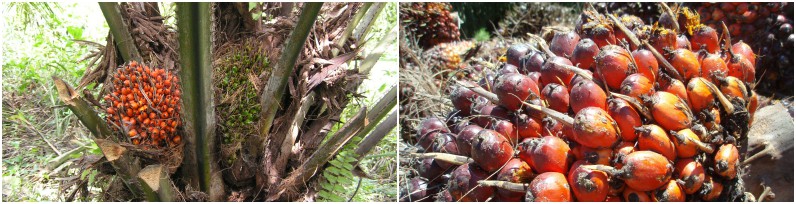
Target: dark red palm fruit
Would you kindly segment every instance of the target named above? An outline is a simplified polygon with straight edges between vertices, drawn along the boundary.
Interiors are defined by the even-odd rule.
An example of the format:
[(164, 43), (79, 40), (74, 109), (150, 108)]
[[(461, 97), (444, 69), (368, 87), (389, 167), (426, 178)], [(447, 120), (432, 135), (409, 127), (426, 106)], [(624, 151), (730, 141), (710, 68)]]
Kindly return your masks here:
[(719, 148), (714, 157), (715, 167), (715, 173), (727, 179), (732, 179), (736, 178), (737, 174), (737, 169), (739, 165), (739, 153), (737, 148), (732, 144), (724, 144)]
[(649, 96), (655, 92), (654, 87), (654, 82), (642, 74), (636, 73), (628, 76), (622, 81), (619, 90), (621, 94), (633, 97), (640, 102), (642, 101), (642, 96)]
[(685, 35), (682, 34), (677, 36), (677, 44), (676, 49), (691, 49), (691, 42), (689, 42), (689, 40), (686, 35)]
[(500, 67), (497, 71), (498, 75), (500, 75), (512, 73), (520, 73), (517, 66), (510, 64), (504, 64), (504, 65)]
[(587, 147), (596, 148), (607, 148), (612, 146), (620, 140), (614, 121), (604, 109), (593, 107), (588, 107), (579, 111), (574, 118), (574, 126), (573, 124), (574, 134), (572, 139), (579, 144)]
[(674, 161), (677, 157), (677, 153), (675, 147), (665, 130), (658, 126), (654, 124), (650, 124), (648, 125), (644, 125), (636, 129), (636, 133), (638, 136), (638, 146), (639, 150), (647, 150), (655, 152), (664, 156), (667, 160)]
[(459, 132), (464, 126), (469, 125), (469, 120), (468, 120), (463, 116), (459, 110), (451, 110), (446, 116), (446, 124), (448, 128), (454, 135), (459, 133)]
[(522, 62), (523, 60), (523, 65), (520, 70), (521, 73), (523, 73), (527, 74), (533, 72), (540, 72), (543, 66), (545, 59), (542, 52), (533, 52), (532, 50), (531, 54), (524, 56)]
[(612, 149), (606, 148), (599, 149), (587, 147), (580, 145), (574, 144), (571, 151), (574, 156), (575, 160), (584, 160), (589, 164), (593, 164), (610, 165), (613, 153)]
[(744, 42), (743, 41), (739, 41), (731, 46), (731, 51), (734, 53), (742, 56), (749, 60), (753, 67), (757, 66), (756, 65), (756, 56), (754, 52), (750, 46)]
[(512, 121), (516, 126), (520, 142), (521, 140), (528, 138), (532, 138), (541, 137), (542, 128), (542, 124), (540, 121), (533, 118), (526, 114), (522, 113), (513, 116)]
[(539, 82), (540, 76), (541, 78), (541, 73), (537, 71), (535, 72), (531, 72), (527, 74), (528, 77), (532, 79), (532, 81), (538, 85), (540, 84)]
[(658, 188), (666, 184), (670, 180), (673, 170), (672, 164), (663, 156), (657, 153), (650, 151), (636, 151), (626, 156), (623, 162), (624, 165), (620, 171), (623, 171), (623, 174), (619, 175), (620, 179), (624, 180), (630, 189), (631, 188), (642, 191), (650, 191)]
[[(535, 119), (538, 121), (540, 121), (547, 115), (543, 112), (526, 106), (522, 111), (530, 117)], [(540, 99), (542, 98), (535, 98), (537, 99), (533, 99), (526, 101), (527, 103), (539, 106), (546, 106), (542, 100)]]
[(717, 84), (719, 85), (719, 89), (728, 99), (735, 98), (739, 98), (743, 100), (743, 101), (747, 101), (749, 97), (749, 94), (743, 81), (737, 78), (732, 76), (727, 77), (722, 79), (718, 79), (721, 81)]
[(525, 143), (518, 144), (519, 158), (521, 159), (530, 165), (537, 173), (552, 172), (566, 173), (570, 164), (574, 158), (568, 145), (561, 138), (550, 136), (544, 136), (546, 137), (532, 139)]
[(582, 202), (597, 202), (605, 200), (609, 193), (608, 175), (604, 172), (586, 168), (582, 168), (580, 166), (590, 164), (584, 160), (579, 160), (574, 162), (570, 170), (569, 169), (567, 180), (577, 201)]
[(575, 74), (571, 71), (564, 67), (559, 66), (549, 62), (554, 62), (567, 65), (572, 65), (571, 61), (563, 57), (556, 56), (547, 59), (541, 70), (541, 74), (540, 81), (542, 87), (550, 83), (563, 83), (563, 85), (568, 86), (572, 78)]
[(572, 202), (573, 198), (571, 194), (571, 189), (564, 174), (557, 172), (546, 172), (537, 176), (530, 184), (528, 191), (526, 194), (526, 202)]
[(679, 159), (675, 164), (675, 175), (677, 175), (677, 179), (682, 180), (683, 182), (681, 187), (686, 194), (693, 194), (697, 192), (702, 186), (705, 179), (705, 173), (704, 168), (701, 163), (697, 162), (692, 158), (685, 158), (683, 159)]
[(652, 199), (647, 192), (641, 191), (636, 190), (631, 188), (625, 188), (625, 189), (622, 194), (622, 196), (625, 202), (652, 202)]
[(402, 198), (401, 202), (422, 202), (431, 200), (431, 196), (428, 193), (428, 183), (424, 178), (415, 178), (410, 179), (409, 184), (407, 189), (404, 189), (404, 192), (402, 192)]
[(542, 95), (541, 96), (543, 100), (547, 101), (548, 107), (559, 112), (566, 113), (569, 108), (569, 94), (568, 90), (565, 86), (555, 83), (550, 83), (545, 86), (542, 91)]
[(713, 107), (715, 100), (715, 96), (710, 89), (706, 83), (707, 79), (699, 77), (695, 77), (689, 81), (687, 86), (688, 102), (691, 109), (696, 112)]
[[(451, 133), (443, 133), (435, 138), (434, 142), (431, 148), (432, 152), (447, 153), (457, 155), (461, 155), (459, 152), (458, 147), (455, 140), (455, 135)], [(440, 161), (436, 161), (439, 166), (443, 169), (448, 169), (456, 165), (445, 161), (444, 161), (438, 160)]]
[(684, 100), (688, 100), (688, 97), (685, 85), (682, 81), (674, 79), (665, 75), (662, 75), (662, 76), (658, 78), (658, 84), (659, 88), (658, 91), (662, 91), (670, 93)]
[(433, 158), (422, 159), (417, 165), (416, 168), (420, 177), (426, 178), (431, 183), (439, 183), (444, 180), (441, 176), (445, 173), (447, 169), (443, 169)]
[(470, 157), (471, 147), (470, 141), (484, 128), (476, 125), (467, 125), (462, 129), (456, 137), (455, 140), (457, 147), (459, 151), (460, 155), (466, 156)]
[(691, 48), (694, 50), (699, 50), (704, 48), (706, 50), (710, 53), (718, 53), (720, 48), (718, 34), (715, 29), (710, 27), (703, 24), (699, 24), (693, 28), (693, 32), (690, 39)]
[(499, 106), (497, 106), (492, 104), (487, 104), (483, 105), (475, 105), (472, 114), (474, 117), (475, 115), (474, 119), (475, 123), (482, 127), (490, 127), (492, 123), (492, 113), (494, 109)]
[(703, 186), (700, 190), (700, 198), (704, 201), (712, 201), (718, 198), (721, 194), (723, 190), (723, 185), (719, 182), (715, 180), (712, 176), (705, 176), (707, 177)]
[(672, 130), (676, 131), (688, 128), (692, 125), (693, 115), (687, 103), (683, 100), (673, 94), (662, 91), (658, 91), (646, 102), (650, 108), (652, 115), (657, 124), (665, 130)]
[(633, 58), (627, 50), (617, 45), (609, 45), (601, 48), (599, 53), (595, 58), (595, 72), (599, 80), (604, 80), (610, 89), (614, 90), (618, 90), (623, 80), (629, 75), (638, 72), (633, 62)]
[[(570, 81), (569, 86), (567, 86), (569, 94), (570, 93), (571, 93), (574, 86), (581, 81), (590, 81), (594, 82), (592, 80), (583, 76), (579, 75), (576, 74)], [(584, 70), (584, 72), (590, 76), (594, 77), (594, 75), (591, 71), (587, 70)]]
[(489, 91), (492, 91), (494, 86), (495, 76), (495, 74), (490, 72), (487, 72), (481, 80), (479, 80), (478, 85), (485, 89)]
[(677, 45), (677, 33), (673, 30), (660, 27), (656, 28), (653, 28), (649, 35), (649, 39), (650, 45), (654, 48), (660, 53), (665, 55), (668, 53), (667, 50), (671, 51), (676, 49)]
[(641, 118), (637, 110), (626, 101), (618, 98), (608, 99), (608, 106), (606, 110), (611, 117), (615, 120), (620, 130), (620, 134), (623, 141), (636, 141), (637, 136), (634, 132), (636, 127), (640, 127), (643, 123)]
[(479, 96), (469, 89), (459, 86), (451, 86), (450, 96), (451, 102), (456, 109), (460, 111), (463, 116), (470, 116), (470, 108), (472, 107), (474, 99)]
[(573, 112), (576, 113), (580, 112), (583, 109), (589, 107), (596, 107), (602, 109), (606, 109), (606, 103), (607, 97), (604, 90), (597, 84), (590, 80), (583, 80), (574, 85), (570, 91), (570, 106)]
[(550, 42), (549, 49), (557, 56), (568, 58), (572, 56), (574, 50), (577, 44), (581, 39), (579, 35), (573, 31), (566, 32), (556, 32)]
[(575, 47), (570, 58), (571, 62), (576, 66), (583, 69), (591, 70), (593, 69), (594, 57), (598, 54), (600, 50), (598, 46), (591, 39), (587, 38), (582, 38)]
[(631, 53), (635, 61), (637, 66), (638, 72), (642, 74), (652, 81), (656, 80), (659, 69), (659, 65), (657, 60), (654, 56), (651, 51), (643, 49), (638, 49)]
[(490, 128), (490, 129), (494, 130), (504, 136), (510, 141), (511, 141), (511, 144), (516, 144), (519, 139), (518, 129), (516, 128), (514, 124), (506, 120), (495, 120), (495, 121)]
[(523, 65), (520, 62), (520, 58), (528, 54), (531, 50), (529, 46), (525, 44), (516, 44), (509, 47), (506, 52), (507, 63), (516, 66), (514, 67), (519, 67)]
[(684, 80), (688, 80), (694, 77), (700, 76), (702, 75), (699, 61), (696, 54), (690, 50), (684, 49), (677, 49), (672, 52), (667, 59), (669, 62), (678, 72), (684, 79)]
[(660, 188), (655, 190), (652, 194), (653, 201), (658, 202), (685, 202), (686, 195), (683, 190), (675, 180), (669, 180), (666, 185)]
[[(532, 181), (534, 174), (529, 164), (517, 158), (513, 158), (507, 163), (505, 167), (498, 172), (496, 176), (498, 180), (502, 181), (506, 181), (516, 183), (528, 183)], [(522, 198), (524, 194), (523, 192), (515, 192), (507, 190), (501, 188), (497, 188), (497, 193), (500, 197), (508, 199), (517, 198)]]
[(493, 91), (497, 96), (499, 100), (499, 104), (509, 110), (516, 110), (523, 106), (521, 102), (530, 99), (538, 98), (540, 95), (539, 87), (533, 81), (530, 77), (516, 73), (512, 73), (510, 74), (505, 74), (500, 76), (496, 79)]
[[(434, 132), (430, 132), (424, 135), (418, 134), (417, 144), (421, 146), (420, 147), (421, 149), (422, 147), (424, 152), (429, 151), (431, 151), (431, 146), (434, 142), (434, 140), (438, 137), (443, 134), (445, 134), (445, 132), (435, 131)], [(447, 127), (444, 128), (447, 129)]]
[(510, 141), (504, 136), (494, 130), (484, 129), (477, 134), (476, 137), (471, 140), (471, 151), (470, 155), (477, 165), (488, 172), (493, 172), (497, 170), (513, 157), (514, 151)]
[(510, 118), (511, 112), (509, 110), (502, 106), (495, 106), (489, 113), (489, 115), (493, 118), (491, 119), (502, 120), (507, 120)]
[(563, 132), (564, 130), (564, 125), (560, 122), (554, 119), (549, 117), (545, 117), (542, 121), (542, 125), (543, 129), (542, 128), (541, 136), (553, 136), (563, 138), (565, 137)]
[(478, 185), (478, 181), (487, 179), (490, 174), (475, 165), (469, 164), (465, 164), (458, 167), (451, 172), (451, 177), (448, 184), (449, 188), (448, 189), (454, 201), (470, 202), (485, 201), (495, 193), (495, 187), (490, 187)]
[(702, 77), (710, 80), (714, 83), (716, 83), (718, 78), (726, 76), (729, 71), (729, 68), (720, 54), (706, 54), (700, 61), (700, 65), (702, 69)]
[[(564, 67), (556, 65), (556, 63), (561, 64), (568, 65), (572, 66), (572, 62), (569, 59), (562, 57), (555, 56), (547, 59), (542, 67), (541, 76), (538, 81), (541, 82), (541, 85), (544, 86), (551, 83), (558, 83), (569, 87), (569, 83), (575, 75), (575, 73), (568, 69)], [(555, 63), (549, 63), (554, 61)]]

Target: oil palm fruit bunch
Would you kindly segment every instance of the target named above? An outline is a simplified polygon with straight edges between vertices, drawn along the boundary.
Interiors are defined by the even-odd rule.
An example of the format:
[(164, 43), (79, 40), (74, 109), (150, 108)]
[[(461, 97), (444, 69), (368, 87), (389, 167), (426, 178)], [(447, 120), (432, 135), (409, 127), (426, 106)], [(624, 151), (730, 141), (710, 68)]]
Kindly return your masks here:
[(406, 30), (412, 35), (415, 36), (419, 46), (425, 50), (441, 43), (456, 41), (460, 40), (460, 35), (457, 20), (451, 13), (451, 7), (450, 3), (416, 3), (402, 3), (400, 10), (400, 19), (402, 19), (402, 26), (406, 26)]
[(104, 98), (107, 122), (115, 132), (119, 132), (128, 137), (131, 143), (146, 148), (159, 148), (181, 144), (181, 138), (180, 131), (182, 123), (180, 114), (181, 92), (179, 79), (172, 73), (160, 68), (153, 68), (135, 61), (131, 62), (117, 69), (113, 76), (112, 84), (108, 87), (110, 91)]
[[(681, 29), (673, 14), (653, 22), (645, 22), (634, 16), (619, 17), (587, 9), (581, 16), (575, 30), (556, 33), (549, 42), (538, 36), (531, 36), (531, 41), (522, 46), (510, 46), (506, 52), (507, 62), (519, 62), (519, 69), (499, 69), (494, 79), (482, 81), (457, 81), (452, 84), (450, 100), (454, 108), (446, 118), (425, 118), (416, 128), (416, 152), (408, 155), (417, 158), (412, 176), (428, 186), (441, 186), (422, 192), (443, 201), (740, 201), (748, 198), (739, 179), (747, 132), (757, 103), (756, 95), (750, 88), (754, 80), (749, 58), (755, 56), (751, 49), (733, 50), (729, 33), (722, 38), (710, 27), (692, 23)], [(420, 187), (414, 184), (406, 189)]]
[(222, 96), (217, 98), (216, 104), (219, 104), (215, 108), (219, 118), (223, 118), (218, 130), (223, 136), (222, 144), (230, 144), (241, 140), (247, 136), (255, 134), (256, 128), (252, 126), (257, 120), (260, 110), (259, 100), (257, 96), (257, 91), (251, 77), (256, 76), (264, 70), (268, 65), (266, 56), (261, 54), (254, 48), (250, 46), (243, 46), (237, 51), (233, 51), (226, 54), (221, 58), (221, 62), (215, 70), (214, 77), (215, 91), (217, 96)]
[(761, 90), (768, 90), (786, 95), (793, 95), (793, 89), (793, 2), (726, 2), (722, 3), (696, 3), (692, 5), (698, 11), (703, 23), (716, 29), (720, 29), (722, 21), (726, 23), (732, 36), (735, 41), (742, 41), (756, 48), (757, 72)]

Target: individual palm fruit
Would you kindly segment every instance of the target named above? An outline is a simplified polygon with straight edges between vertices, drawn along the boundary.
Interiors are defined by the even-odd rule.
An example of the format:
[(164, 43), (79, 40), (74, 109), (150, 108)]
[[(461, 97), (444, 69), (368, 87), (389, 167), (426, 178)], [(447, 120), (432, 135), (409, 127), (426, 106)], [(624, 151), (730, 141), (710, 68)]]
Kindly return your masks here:
[(570, 59), (576, 46), (580, 40), (580, 36), (572, 30), (568, 32), (559, 32), (555, 33), (550, 43), (550, 50), (557, 56), (564, 57)]
[(511, 73), (499, 76), (495, 82), (494, 92), (499, 99), (500, 105), (510, 110), (517, 110), (522, 106), (521, 102), (526, 100), (538, 98), (540, 97), (540, 90), (536, 83), (534, 83), (530, 77), (517, 73)]
[(179, 80), (176, 75), (161, 68), (152, 68), (144, 64), (133, 61), (117, 69), (113, 76), (112, 84), (108, 87), (111, 92), (104, 97), (106, 105), (106, 120), (113, 130), (127, 136), (134, 145), (140, 145), (158, 148), (168, 146), (173, 146), (181, 144), (181, 127), (182, 123), (180, 115), (181, 103), (181, 90)]
[(477, 134), (470, 142), (472, 146), (470, 154), (477, 165), (488, 172), (494, 172), (500, 168), (513, 157), (514, 151), (510, 141), (504, 136), (494, 130), (484, 129)]
[(569, 165), (574, 158), (567, 143), (560, 138), (552, 136), (547, 136), (539, 138), (535, 138), (522, 143), (518, 146), (519, 158), (531, 165), (534, 170), (539, 173), (552, 172), (566, 173), (569, 169)]
[(639, 127), (643, 124), (640, 116), (636, 109), (632, 106), (626, 101), (622, 99), (617, 98), (613, 98), (608, 101), (607, 111), (611, 117), (616, 121), (617, 125), (621, 131), (621, 136), (623, 141), (634, 141), (637, 139), (637, 135), (635, 133), (635, 128)]
[(606, 148), (612, 146), (620, 140), (614, 121), (604, 109), (593, 107), (587, 107), (578, 112), (574, 119), (574, 136), (572, 139), (578, 143), (587, 147), (596, 148)]
[(599, 53), (595, 58), (595, 72), (599, 80), (604, 80), (610, 89), (614, 90), (618, 90), (623, 80), (629, 75), (637, 72), (632, 56), (627, 50), (619, 46), (613, 45), (602, 46)]
[(659, 69), (658, 61), (653, 55), (651, 51), (643, 49), (633, 50), (632, 55), (637, 66), (638, 72), (642, 74), (649, 79), (653, 81), (656, 81)]
[(648, 100), (646, 102), (650, 108), (653, 117), (658, 125), (667, 130), (679, 130), (691, 127), (693, 115), (688, 105), (685, 101), (670, 93), (662, 91), (658, 91)]
[[(588, 38), (582, 38), (575, 47), (570, 58), (571, 62), (572, 63), (579, 68), (591, 70), (593, 69), (594, 59), (600, 51), (599, 47), (594, 43), (594, 41)], [(657, 67), (657, 60), (656, 62), (655, 62)]]
[(467, 202), (485, 201), (495, 193), (495, 187), (490, 187), (478, 185), (478, 181), (487, 179), (489, 175), (487, 172), (475, 165), (469, 164), (464, 164), (453, 170), (448, 186), (449, 186), (448, 190), (452, 196), (453, 200)]

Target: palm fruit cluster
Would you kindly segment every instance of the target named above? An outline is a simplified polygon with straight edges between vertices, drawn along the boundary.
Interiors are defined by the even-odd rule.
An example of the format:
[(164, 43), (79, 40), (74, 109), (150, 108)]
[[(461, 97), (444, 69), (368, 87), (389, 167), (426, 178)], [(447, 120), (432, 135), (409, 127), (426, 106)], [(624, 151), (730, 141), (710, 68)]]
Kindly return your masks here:
[(582, 13), (574, 31), (557, 32), (549, 42), (534, 36), (531, 41), (510, 46), (504, 55), (509, 59), (496, 70), (486, 69), (482, 76), (495, 75), (478, 81), (457, 81), (451, 85), (450, 100), (454, 109), (444, 118), (424, 118), (416, 128), (416, 142), (407, 155), (415, 158), (407, 181), (402, 183), (402, 200), (477, 201), (739, 201), (749, 199), (751, 194), (745, 193), (740, 178), (747, 132), (757, 105), (757, 97), (750, 87), (754, 80), (752, 65), (755, 54), (749, 46), (741, 42), (732, 45), (728, 35), (721, 39), (713, 27), (688, 22), (680, 29), (674, 16), (664, 17), (655, 22), (646, 22), (635, 16), (616, 17), (587, 9)]
[(722, 3), (696, 3), (692, 5), (698, 12), (703, 23), (716, 29), (720, 29), (722, 21), (726, 23), (734, 41), (741, 40), (756, 48), (758, 64), (757, 68), (758, 78), (761, 83), (758, 87), (762, 90), (769, 90), (787, 95), (793, 95), (793, 13), (794, 9), (793, 2), (726, 2)]
[(427, 62), (427, 67), (434, 71), (451, 70), (457, 70), (465, 67), (465, 63), (463, 61), (466, 54), (477, 45), (470, 41), (457, 41), (455, 42), (443, 43), (439, 44), (428, 50), (424, 51), (422, 55), (423, 61)]
[(133, 61), (117, 69), (113, 75), (112, 85), (108, 86), (109, 92), (104, 98), (106, 110), (106, 121), (111, 127), (113, 131), (121, 133), (129, 138), (131, 143), (135, 145), (140, 145), (146, 148), (158, 148), (177, 145), (181, 144), (181, 127), (182, 123), (180, 115), (181, 92), (179, 79), (172, 73), (160, 68), (152, 68), (144, 64)]
[(443, 43), (457, 41), (460, 39), (460, 35), (457, 20), (451, 13), (451, 7), (450, 3), (439, 3), (435, 2), (423, 3), (413, 2), (415, 3), (402, 3), (400, 7), (400, 17), (402, 20), (401, 24), (404, 26), (411, 36), (415, 36), (418, 44), (421, 48), (426, 49), (430, 48), (438, 44)]
[(267, 67), (268, 63), (265, 55), (257, 54), (253, 47), (249, 46), (243, 46), (238, 50), (230, 52), (221, 58), (221, 62), (214, 71), (215, 94), (217, 97), (216, 115), (223, 120), (219, 120), (219, 133), (223, 135), (222, 144), (230, 144), (241, 141), (246, 137), (256, 133), (256, 128), (254, 125), (258, 119), (261, 108), (254, 82), (258, 81), (257, 76)]

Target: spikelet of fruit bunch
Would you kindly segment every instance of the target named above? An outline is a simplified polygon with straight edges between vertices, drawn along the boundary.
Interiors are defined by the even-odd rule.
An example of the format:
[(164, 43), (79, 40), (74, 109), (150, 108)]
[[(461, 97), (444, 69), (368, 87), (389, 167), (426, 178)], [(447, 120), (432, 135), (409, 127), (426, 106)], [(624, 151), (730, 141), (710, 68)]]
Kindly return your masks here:
[(748, 129), (757, 106), (757, 97), (751, 86), (755, 81), (750, 60), (754, 55), (753, 49), (732, 50), (731, 36), (694, 21), (676, 21), (673, 15), (662, 15), (654, 22), (645, 22), (631, 16), (621, 18), (587, 9), (574, 30), (557, 33), (548, 41), (539, 36), (531, 36), (532, 42), (515, 44), (506, 51), (506, 63), (498, 70), (486, 70), (483, 76), (494, 75), (494, 79), (453, 82), (449, 98), (453, 108), (446, 118), (424, 118), (416, 127), (414, 154), (413, 178), (403, 190), (402, 200), (423, 199), (448, 201), (687, 201), (738, 201), (746, 199), (741, 178), (744, 170), (741, 166)]
[(119, 132), (130, 139), (131, 143), (146, 148), (158, 148), (177, 145), (181, 143), (180, 129), (182, 123), (180, 115), (180, 107), (181, 93), (178, 78), (172, 73), (160, 68), (153, 68), (135, 61), (131, 62), (117, 69), (113, 76), (112, 86), (109, 87), (110, 93), (104, 96), (106, 108), (106, 120), (114, 131)]
[(401, 5), (400, 16), (402, 23), (412, 35), (416, 36), (419, 46), (424, 49), (430, 48), (438, 44), (447, 42), (458, 41), (460, 38), (459, 28), (456, 20), (450, 13), (451, 7), (450, 3), (419, 3), (415, 2), (408, 5)]

